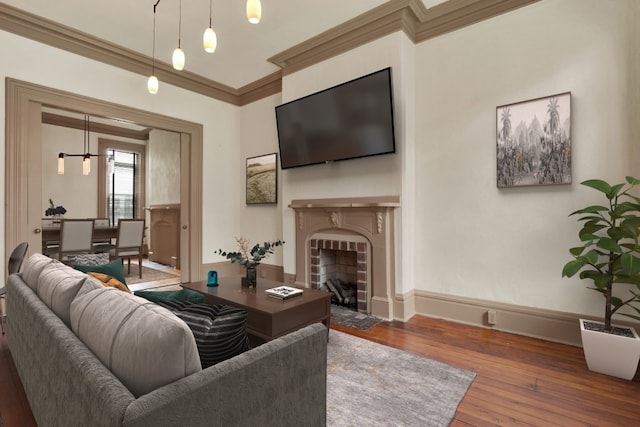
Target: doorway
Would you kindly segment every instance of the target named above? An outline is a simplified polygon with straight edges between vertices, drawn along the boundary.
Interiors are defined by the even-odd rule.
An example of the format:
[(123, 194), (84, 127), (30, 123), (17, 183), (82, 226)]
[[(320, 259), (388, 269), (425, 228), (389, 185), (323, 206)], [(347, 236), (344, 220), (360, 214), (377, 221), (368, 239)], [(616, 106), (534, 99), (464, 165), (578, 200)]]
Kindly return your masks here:
[(14, 79), (6, 78), (6, 137), (5, 180), (5, 255), (21, 241), (29, 241), (31, 252), (36, 252), (41, 246), (40, 230), (41, 222), (42, 179), (40, 174), (41, 144), (41, 119), (43, 106), (77, 111), (96, 116), (118, 119), (180, 134), (180, 247), (182, 260), (181, 277), (182, 282), (202, 280), (202, 271), (202, 125), (129, 107), (29, 83)]

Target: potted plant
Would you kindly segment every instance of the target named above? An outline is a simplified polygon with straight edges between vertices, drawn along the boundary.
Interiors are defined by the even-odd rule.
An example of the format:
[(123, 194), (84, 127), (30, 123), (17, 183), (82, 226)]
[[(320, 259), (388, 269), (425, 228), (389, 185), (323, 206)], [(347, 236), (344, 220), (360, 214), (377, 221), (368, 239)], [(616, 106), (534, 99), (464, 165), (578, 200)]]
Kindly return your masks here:
[(261, 245), (257, 244), (250, 248), (250, 241), (243, 237), (236, 237), (235, 239), (239, 247), (239, 251), (228, 252), (218, 249), (215, 253), (225, 257), (233, 263), (237, 263), (245, 267), (246, 271), (246, 275), (244, 282), (247, 287), (256, 287), (256, 268), (264, 258), (273, 253), (275, 248), (284, 244), (285, 242), (281, 240), (270, 242), (265, 242)]
[(59, 219), (62, 218), (67, 211), (66, 210), (62, 205), (56, 206), (55, 205), (51, 198), (49, 198), (49, 208), (46, 209), (45, 214), (46, 217), (52, 216), (55, 218), (54, 222), (58, 221), (59, 223)]
[(612, 316), (617, 314), (640, 321), (640, 198), (631, 194), (631, 190), (640, 184), (640, 179), (627, 176), (626, 183), (611, 185), (602, 180), (594, 179), (585, 181), (581, 184), (603, 193), (608, 203), (604, 205), (592, 205), (571, 213), (569, 216), (580, 215), (578, 220), (584, 224), (578, 234), (583, 246), (571, 248), (570, 253), (575, 258), (564, 265), (562, 277), (571, 277), (580, 271), (580, 278), (592, 280), (594, 289), (605, 297), (604, 323), (580, 319), (582, 340), (586, 361), (590, 370), (627, 379), (634, 378), (640, 356), (640, 339), (634, 328), (612, 324)]

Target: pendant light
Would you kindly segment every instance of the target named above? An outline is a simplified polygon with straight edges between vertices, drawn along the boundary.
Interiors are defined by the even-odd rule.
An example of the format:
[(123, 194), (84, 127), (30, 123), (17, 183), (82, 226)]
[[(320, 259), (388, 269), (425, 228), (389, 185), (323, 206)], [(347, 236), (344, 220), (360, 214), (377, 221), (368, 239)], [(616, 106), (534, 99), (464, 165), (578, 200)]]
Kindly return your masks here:
[(148, 80), (147, 88), (150, 94), (155, 94), (158, 92), (159, 84), (157, 77), (155, 75), (155, 53), (156, 31), (156, 8), (160, 1), (159, 0), (154, 4), (153, 11), (153, 29), (152, 60), (152, 73)]
[(260, 0), (247, 0), (246, 7), (247, 18), (250, 23), (255, 24), (259, 23), (261, 18), (261, 5)]
[(90, 154), (90, 119), (88, 114), (84, 114), (83, 133), (83, 153), (77, 154), (59, 153), (57, 167), (59, 176), (65, 174), (64, 161), (64, 157), (82, 157), (82, 171), (83, 175), (89, 175), (91, 168), (91, 157), (107, 157), (107, 173), (113, 174), (114, 168), (114, 158), (112, 155), (102, 154)]
[(217, 45), (217, 37), (215, 32), (212, 26), (212, 0), (210, 0), (209, 26), (205, 31), (203, 35), (203, 44), (204, 50), (208, 53), (214, 53), (216, 49)]
[(174, 50), (172, 58), (172, 64), (175, 69), (180, 71), (184, 69), (185, 61), (185, 56), (184, 52), (181, 48), (181, 5), (182, 1), (180, 0), (179, 5), (179, 22), (178, 43), (178, 47)]
[(89, 175), (90, 171), (91, 156), (89, 155), (90, 150), (89, 127), (89, 116), (85, 113), (84, 128), (84, 154), (83, 158), (82, 167), (83, 175)]

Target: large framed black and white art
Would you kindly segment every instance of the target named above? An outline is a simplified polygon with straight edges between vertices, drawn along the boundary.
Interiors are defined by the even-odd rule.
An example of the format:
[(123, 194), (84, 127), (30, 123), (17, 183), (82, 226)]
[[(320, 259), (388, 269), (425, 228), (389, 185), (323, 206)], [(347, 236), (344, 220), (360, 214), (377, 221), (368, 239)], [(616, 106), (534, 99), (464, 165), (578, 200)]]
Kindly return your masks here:
[(498, 188), (521, 186), (565, 184), (571, 184), (571, 92), (558, 94), (496, 107), (497, 178)]

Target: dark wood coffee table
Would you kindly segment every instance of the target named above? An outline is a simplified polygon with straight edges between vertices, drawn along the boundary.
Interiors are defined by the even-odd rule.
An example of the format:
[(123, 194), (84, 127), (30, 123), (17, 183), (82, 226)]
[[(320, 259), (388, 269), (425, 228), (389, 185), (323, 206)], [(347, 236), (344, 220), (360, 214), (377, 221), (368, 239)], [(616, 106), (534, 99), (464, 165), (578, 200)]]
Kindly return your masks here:
[(259, 278), (257, 282), (257, 288), (242, 287), (242, 277), (224, 277), (219, 279), (219, 287), (208, 287), (205, 281), (186, 283), (182, 283), (182, 287), (202, 293), (208, 304), (224, 304), (246, 309), (248, 313), (247, 326), (247, 333), (263, 340), (268, 341), (302, 328), (313, 323), (322, 322), (329, 328), (331, 312), (330, 308), (331, 294), (327, 292), (309, 288), (303, 288), (303, 294), (286, 300), (280, 300), (266, 295), (265, 290), (271, 288), (284, 285), (283, 283)]

